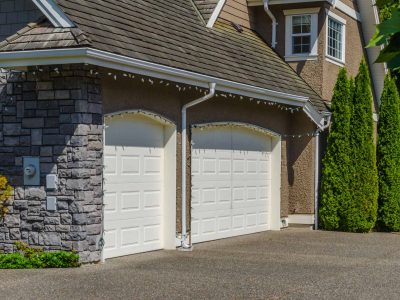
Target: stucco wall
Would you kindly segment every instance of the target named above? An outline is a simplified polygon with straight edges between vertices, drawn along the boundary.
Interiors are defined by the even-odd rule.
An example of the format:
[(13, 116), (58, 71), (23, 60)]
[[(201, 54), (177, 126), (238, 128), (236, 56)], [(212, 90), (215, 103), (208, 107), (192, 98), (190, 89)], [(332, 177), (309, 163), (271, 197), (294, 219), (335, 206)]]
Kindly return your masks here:
[[(193, 89), (179, 92), (174, 85), (165, 88), (165, 84), (159, 85), (157, 79), (152, 86), (146, 80), (144, 84), (139, 78), (133, 80), (119, 75), (116, 81), (110, 76), (102, 79), (104, 114), (125, 110), (144, 109), (161, 115), (173, 121), (177, 126), (177, 224), (180, 229), (181, 199), (180, 195), (181, 169), (181, 129), (181, 108), (183, 104), (204, 95), (197, 92)], [(230, 121), (249, 123), (271, 130), (280, 134), (302, 133), (316, 130), (313, 124), (301, 111), (293, 114), (281, 110), (272, 106), (259, 104), (242, 100), (235, 100), (218, 97), (190, 109), (188, 113), (188, 125), (192, 124), (209, 122)], [(314, 186), (313, 151), (313, 143), (309, 138), (295, 139), (289, 139), (283, 138), (282, 145), (281, 216), (288, 216), (289, 212), (308, 213), (313, 213), (314, 194), (313, 190)], [(190, 183), (190, 158), (186, 177)], [(187, 191), (190, 200), (190, 187)], [(190, 212), (190, 201), (187, 208)], [(293, 118), (297, 114), (299, 118)]]
[[(320, 7), (318, 22), (318, 56), (317, 60), (302, 61), (294, 62), (288, 62), (291, 67), (301, 76), (305, 79), (310, 86), (325, 99), (329, 101), (331, 100), (334, 86), (341, 66), (331, 63), (325, 59), (327, 43), (326, 39), (327, 21), (327, 9), (346, 20), (346, 33), (345, 66), (352, 77), (356, 76), (361, 58), (365, 55), (361, 24), (354, 19), (338, 10), (323, 2), (308, 3), (289, 5), (275, 5), (270, 8), (278, 20), (277, 39), (277, 45), (276, 50), (280, 56), (284, 59), (285, 53), (285, 17), (282, 10), (305, 8)], [(271, 21), (264, 11), (263, 7), (254, 7), (255, 29), (270, 45), (272, 36), (271, 27)], [(356, 7), (353, 0), (349, 0), (345, 3), (351, 7)]]

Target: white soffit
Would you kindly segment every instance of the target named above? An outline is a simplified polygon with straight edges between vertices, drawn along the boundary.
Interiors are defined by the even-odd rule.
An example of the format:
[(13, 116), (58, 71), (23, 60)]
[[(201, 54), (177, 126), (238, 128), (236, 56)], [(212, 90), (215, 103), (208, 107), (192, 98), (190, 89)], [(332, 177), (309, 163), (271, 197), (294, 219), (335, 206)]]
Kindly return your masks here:
[(47, 18), (52, 24), (52, 25), (56, 27), (67, 28), (75, 27), (74, 23), (71, 21), (59, 7), (54, 0), (32, 0), (33, 2), (38, 8)]

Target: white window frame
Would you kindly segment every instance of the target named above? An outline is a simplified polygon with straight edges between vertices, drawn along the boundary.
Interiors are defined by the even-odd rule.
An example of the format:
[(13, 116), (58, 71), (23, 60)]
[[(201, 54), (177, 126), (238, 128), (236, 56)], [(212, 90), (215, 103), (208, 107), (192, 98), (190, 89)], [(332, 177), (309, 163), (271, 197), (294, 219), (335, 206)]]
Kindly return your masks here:
[[(296, 61), (313, 60), (317, 60), (318, 56), (318, 16), (320, 9), (319, 7), (315, 8), (297, 9), (288, 10), (284, 10), (285, 20), (285, 28), (286, 26), (285, 35), (285, 61)], [(293, 28), (292, 24), (292, 18), (295, 16), (303, 16), (307, 15), (311, 16), (311, 52), (303, 54), (293, 54), (292, 50), (292, 32)]]
[[(326, 23), (326, 37), (325, 56), (327, 61), (334, 64), (338, 65), (342, 67), (345, 65), (346, 61), (346, 20), (343, 18), (330, 11), (327, 12)], [(342, 24), (342, 47), (341, 52), (342, 50), (342, 59), (339, 59), (328, 54), (329, 35), (329, 20), (330, 18)]]

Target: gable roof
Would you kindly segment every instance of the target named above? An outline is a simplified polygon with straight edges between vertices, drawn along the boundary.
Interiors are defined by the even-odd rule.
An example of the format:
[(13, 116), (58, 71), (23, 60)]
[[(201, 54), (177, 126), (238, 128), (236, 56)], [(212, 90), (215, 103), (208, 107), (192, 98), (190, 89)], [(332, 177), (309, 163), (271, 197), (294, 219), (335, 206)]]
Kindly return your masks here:
[(201, 14), (203, 18), (206, 23), (208, 22), (211, 16), (217, 5), (219, 0), (193, 0), (197, 8)]
[[(224, 21), (218, 21), (212, 30), (206, 28), (196, 12), (191, 2), (186, 0), (138, 0), (134, 1), (126, 0), (121, 0), (117, 2), (113, 0), (56, 0), (64, 12), (87, 38), (88, 45), (92, 48), (127, 57), (176, 68), (252, 86), (295, 95), (308, 97), (317, 111), (327, 111), (326, 106), (320, 96), (308, 86), (306, 82), (267, 45), (256, 33), (248, 29), (239, 32), (228, 23)], [(29, 29), (24, 37), (18, 41), (25, 41), (25, 46), (21, 42), (16, 48), (12, 48), (11, 43), (0, 45), (0, 51), (5, 51), (27, 49), (31, 43)], [(55, 44), (43, 41), (34, 45), (35, 49), (47, 49)], [(80, 47), (79, 43), (66, 43), (63, 47), (73, 48)]]

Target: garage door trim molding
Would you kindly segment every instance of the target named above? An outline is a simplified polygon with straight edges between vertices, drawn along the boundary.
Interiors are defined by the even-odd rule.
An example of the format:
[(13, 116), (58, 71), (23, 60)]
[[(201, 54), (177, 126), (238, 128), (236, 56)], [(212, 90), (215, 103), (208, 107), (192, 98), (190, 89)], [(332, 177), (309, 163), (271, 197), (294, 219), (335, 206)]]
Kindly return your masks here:
[(146, 116), (160, 123), (162, 123), (166, 125), (171, 125), (176, 126), (175, 122), (159, 114), (148, 110), (136, 109), (132, 109), (134, 110), (123, 110), (106, 114), (104, 115), (105, 119), (112, 118), (110, 117), (117, 116), (127, 114), (133, 115), (138, 114)]

